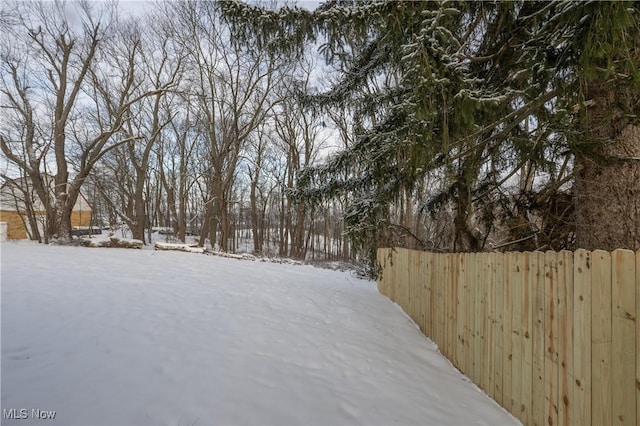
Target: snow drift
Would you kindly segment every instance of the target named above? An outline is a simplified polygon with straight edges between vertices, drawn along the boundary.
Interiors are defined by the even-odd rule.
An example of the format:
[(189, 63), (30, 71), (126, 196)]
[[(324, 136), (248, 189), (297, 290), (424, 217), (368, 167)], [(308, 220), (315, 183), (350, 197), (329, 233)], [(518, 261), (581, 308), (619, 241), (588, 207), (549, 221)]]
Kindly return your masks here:
[[(2, 393), (3, 424), (93, 425), (230, 425), (263, 424), (275, 425), (418, 424), (518, 424), (516, 420), (480, 391), (448, 363), (397, 306), (379, 294), (373, 282), (360, 280), (346, 273), (301, 266), (251, 262), (177, 252), (142, 250), (98, 250), (76, 247), (2, 243)], [(32, 409), (56, 415), (47, 421), (33, 418)], [(26, 419), (17, 418), (25, 409)]]

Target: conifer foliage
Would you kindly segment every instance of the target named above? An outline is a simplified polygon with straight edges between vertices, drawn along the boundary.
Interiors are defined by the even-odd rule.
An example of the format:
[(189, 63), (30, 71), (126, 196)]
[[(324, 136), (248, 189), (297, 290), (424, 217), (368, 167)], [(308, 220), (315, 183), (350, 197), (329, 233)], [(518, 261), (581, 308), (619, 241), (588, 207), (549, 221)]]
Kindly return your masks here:
[[(487, 249), (490, 237), (503, 236), (505, 249), (640, 248), (640, 201), (639, 81), (640, 9), (636, 2), (518, 2), (328, 1), (312, 12), (294, 7), (268, 9), (233, 0), (223, 0), (218, 5), (235, 32), (246, 43), (300, 55), (306, 43), (318, 43), (328, 63), (338, 64), (342, 78), (321, 94), (300, 94), (310, 107), (328, 109), (350, 105), (353, 112), (354, 142), (324, 163), (302, 172), (296, 194), (301, 201), (318, 201), (347, 194), (351, 203), (345, 214), (347, 231), (360, 248), (374, 255), (376, 246), (398, 243), (389, 215), (396, 205), (404, 203), (407, 215), (429, 213), (434, 220), (446, 210), (453, 225), (449, 238), (437, 248), (413, 234), (421, 247), (473, 251)], [(624, 177), (613, 172), (623, 164)], [(427, 181), (433, 184), (427, 191), (420, 189)]]

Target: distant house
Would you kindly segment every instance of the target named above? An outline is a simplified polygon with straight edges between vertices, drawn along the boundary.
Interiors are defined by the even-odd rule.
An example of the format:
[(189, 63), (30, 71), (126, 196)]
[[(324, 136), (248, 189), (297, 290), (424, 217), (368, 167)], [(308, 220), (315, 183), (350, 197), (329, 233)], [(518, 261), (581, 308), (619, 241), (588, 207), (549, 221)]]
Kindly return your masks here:
[[(0, 223), (7, 223), (1, 227), (6, 228), (6, 239), (37, 239), (37, 235), (44, 236), (46, 217), (45, 209), (32, 187), (30, 180), (25, 178), (7, 180), (0, 187)], [(89, 226), (91, 222), (92, 209), (89, 203), (81, 192), (74, 206), (71, 216), (71, 226)], [(45, 177), (51, 189), (51, 197), (54, 198), (52, 177)]]

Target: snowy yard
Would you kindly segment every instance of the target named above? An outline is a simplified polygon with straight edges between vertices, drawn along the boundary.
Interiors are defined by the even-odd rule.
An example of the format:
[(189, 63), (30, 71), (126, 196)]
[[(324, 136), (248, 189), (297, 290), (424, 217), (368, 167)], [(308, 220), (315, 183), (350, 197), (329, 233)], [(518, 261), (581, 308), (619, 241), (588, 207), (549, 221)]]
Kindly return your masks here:
[[(450, 365), (397, 306), (378, 293), (374, 282), (357, 279), (349, 274), (310, 267), (236, 260), (191, 253), (50, 246), (22, 243), (3, 243), (1, 247), (2, 311), (2, 424), (77, 425), (209, 425), (213, 424), (306, 425), (398, 424), (407, 425), (518, 424), (517, 420), (493, 402)], [(54, 420), (35, 420), (32, 410), (56, 411)]]

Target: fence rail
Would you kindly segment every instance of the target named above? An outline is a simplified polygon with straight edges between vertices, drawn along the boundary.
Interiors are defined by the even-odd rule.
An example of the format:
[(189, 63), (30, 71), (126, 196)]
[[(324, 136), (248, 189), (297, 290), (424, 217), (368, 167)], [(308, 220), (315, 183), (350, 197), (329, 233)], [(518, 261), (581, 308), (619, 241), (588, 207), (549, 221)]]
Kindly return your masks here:
[(617, 250), (613, 252), (602, 251), (498, 253), (457, 253), (447, 254), (384, 248), (378, 250), (378, 259), (383, 269), (378, 284), (379, 291), (397, 303), (439, 347), (441, 352), (458, 368), (495, 400), (527, 425), (640, 425), (640, 323), (640, 263), (640, 251)]

